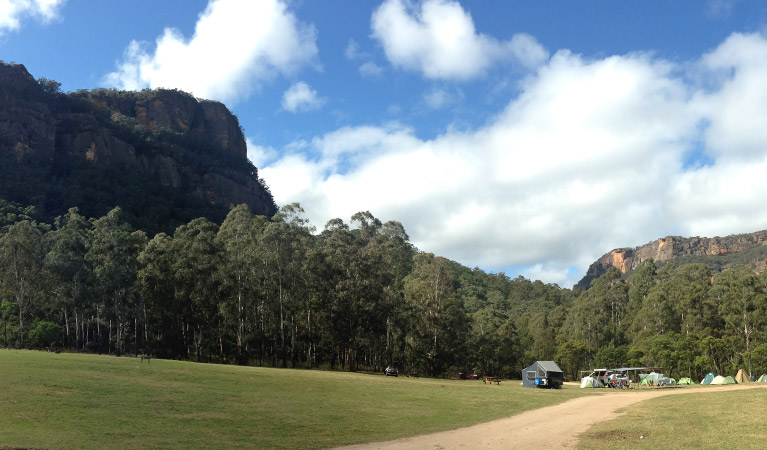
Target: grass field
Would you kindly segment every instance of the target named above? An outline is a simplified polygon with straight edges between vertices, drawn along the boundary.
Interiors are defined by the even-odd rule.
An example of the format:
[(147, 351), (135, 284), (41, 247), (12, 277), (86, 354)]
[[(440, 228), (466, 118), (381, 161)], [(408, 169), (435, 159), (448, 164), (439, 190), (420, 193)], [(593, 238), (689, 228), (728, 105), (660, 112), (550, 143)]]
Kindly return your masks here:
[(717, 392), (717, 386), (712, 386), (709, 392), (661, 397), (643, 402), (629, 409), (626, 414), (618, 418), (597, 424), (579, 437), (579, 448), (586, 449), (673, 449), (720, 449), (724, 448), (743, 449), (764, 449), (767, 445), (767, 393), (763, 389), (723, 392)]
[(602, 395), (603, 390), (581, 390), (571, 385), (557, 391), (523, 389), (516, 380), (488, 386), (479, 381), (396, 378), (379, 375), (212, 365), (153, 359), (150, 365), (137, 359), (90, 355), (0, 350), (0, 447), (67, 448), (322, 448), (353, 443), (382, 440), (449, 429), (490, 420), (584, 395)]

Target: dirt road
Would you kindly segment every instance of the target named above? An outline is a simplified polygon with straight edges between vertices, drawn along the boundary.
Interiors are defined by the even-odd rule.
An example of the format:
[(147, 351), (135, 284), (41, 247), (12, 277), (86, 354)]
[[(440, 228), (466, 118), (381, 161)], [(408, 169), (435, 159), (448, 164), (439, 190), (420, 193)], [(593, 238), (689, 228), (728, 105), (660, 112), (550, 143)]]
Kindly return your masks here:
[(738, 385), (685, 388), (651, 389), (641, 391), (611, 392), (604, 395), (585, 396), (556, 405), (525, 412), (514, 416), (459, 429), (395, 440), (341, 447), (345, 450), (415, 450), (479, 449), (486, 450), (535, 447), (542, 448), (570, 448), (576, 445), (577, 435), (585, 431), (594, 423), (616, 416), (616, 411), (642, 401), (666, 395), (681, 395), (699, 392), (718, 392), (755, 388), (767, 388), (767, 383), (751, 383)]

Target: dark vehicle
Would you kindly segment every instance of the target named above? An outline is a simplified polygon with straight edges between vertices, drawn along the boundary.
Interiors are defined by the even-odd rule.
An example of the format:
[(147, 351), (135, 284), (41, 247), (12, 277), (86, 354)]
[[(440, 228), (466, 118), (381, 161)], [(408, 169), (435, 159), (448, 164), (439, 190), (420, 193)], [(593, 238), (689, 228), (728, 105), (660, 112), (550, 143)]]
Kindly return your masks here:
[(474, 380), (478, 379), (478, 378), (477, 374), (471, 373), (458, 372), (456, 376), (459, 379), (474, 379)]
[(384, 371), (386, 376), (393, 376), (397, 377), (398, 375), (398, 368), (395, 366), (390, 365), (386, 367), (385, 371)]

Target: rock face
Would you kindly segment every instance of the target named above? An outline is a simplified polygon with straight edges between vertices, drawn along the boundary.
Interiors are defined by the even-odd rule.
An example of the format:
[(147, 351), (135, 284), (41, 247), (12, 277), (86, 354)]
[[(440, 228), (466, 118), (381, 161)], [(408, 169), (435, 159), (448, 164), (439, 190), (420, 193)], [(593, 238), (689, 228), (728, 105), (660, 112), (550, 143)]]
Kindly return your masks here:
[[(147, 213), (148, 209), (159, 216), (157, 228), (166, 231), (194, 217), (204, 216), (217, 221), (222, 219), (231, 206), (246, 203), (254, 213), (270, 216), (277, 211), (270, 193), (247, 158), (246, 143), (237, 118), (221, 103), (196, 99), (191, 95), (175, 90), (150, 90), (130, 92), (103, 89), (63, 94), (57, 91), (58, 85), (43, 79), (36, 81), (22, 65), (0, 64), (0, 168), (3, 174), (0, 184), (0, 198), (36, 206), (49, 218), (66, 211), (69, 207), (78, 206), (82, 213), (95, 217), (118, 205), (137, 218)], [(146, 199), (136, 198), (146, 193)]]
[[(592, 281), (606, 272), (612, 265), (625, 274), (635, 269), (644, 261), (651, 258), (657, 263), (672, 261), (688, 262), (694, 260), (707, 263), (714, 268), (726, 266), (736, 262), (747, 264), (759, 272), (767, 269), (767, 251), (767, 231), (760, 231), (755, 233), (712, 238), (698, 237), (685, 238), (677, 236), (670, 236), (653, 241), (636, 248), (625, 248), (615, 249), (605, 254), (590, 266), (585, 276), (575, 287), (582, 289), (587, 289)], [(749, 253), (749, 257), (745, 258), (741, 261), (736, 261), (732, 256)]]

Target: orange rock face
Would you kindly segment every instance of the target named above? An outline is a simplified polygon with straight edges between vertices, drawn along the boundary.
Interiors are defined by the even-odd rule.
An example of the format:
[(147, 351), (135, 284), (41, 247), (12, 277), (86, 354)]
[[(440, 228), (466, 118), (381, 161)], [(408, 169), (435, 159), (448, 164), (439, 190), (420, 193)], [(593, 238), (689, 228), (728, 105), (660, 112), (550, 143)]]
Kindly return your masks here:
[[(656, 240), (639, 247), (615, 249), (604, 255), (590, 266), (586, 275), (575, 287), (582, 289), (587, 289), (593, 279), (597, 278), (606, 272), (610, 266), (615, 267), (622, 273), (627, 273), (635, 269), (644, 261), (651, 258), (658, 263), (670, 261), (682, 257), (699, 256), (724, 257), (742, 252), (757, 246), (767, 245), (767, 231), (760, 231), (755, 233), (711, 238), (670, 236)], [(757, 257), (747, 262), (756, 272), (767, 270), (767, 257)]]

